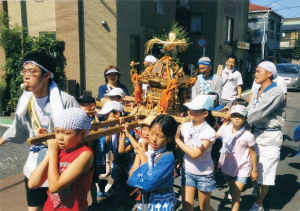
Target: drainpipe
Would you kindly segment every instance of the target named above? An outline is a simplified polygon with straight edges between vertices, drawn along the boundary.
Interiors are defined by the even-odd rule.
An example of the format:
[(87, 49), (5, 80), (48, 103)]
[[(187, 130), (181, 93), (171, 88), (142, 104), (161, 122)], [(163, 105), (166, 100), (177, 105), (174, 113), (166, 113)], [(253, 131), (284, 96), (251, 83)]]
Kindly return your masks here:
[(264, 16), (263, 14), (264, 22), (264, 28), (263, 32), (262, 47), (262, 59), (264, 59), (264, 57), (265, 43), (266, 42), (265, 39), (266, 25), (266, 19), (268, 16), (270, 12), (270, 10), (268, 10), (268, 11)]

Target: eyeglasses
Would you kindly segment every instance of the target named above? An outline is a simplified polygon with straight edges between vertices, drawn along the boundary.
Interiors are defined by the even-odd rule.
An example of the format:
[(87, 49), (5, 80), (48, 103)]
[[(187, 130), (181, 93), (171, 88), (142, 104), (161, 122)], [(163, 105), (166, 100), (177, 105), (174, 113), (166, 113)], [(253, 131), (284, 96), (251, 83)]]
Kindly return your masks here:
[(29, 76), (33, 76), (35, 73), (40, 72), (42, 71), (37, 71), (33, 69), (29, 69), (27, 70), (23, 70), (19, 73), (23, 76), (26, 76), (27, 73)]

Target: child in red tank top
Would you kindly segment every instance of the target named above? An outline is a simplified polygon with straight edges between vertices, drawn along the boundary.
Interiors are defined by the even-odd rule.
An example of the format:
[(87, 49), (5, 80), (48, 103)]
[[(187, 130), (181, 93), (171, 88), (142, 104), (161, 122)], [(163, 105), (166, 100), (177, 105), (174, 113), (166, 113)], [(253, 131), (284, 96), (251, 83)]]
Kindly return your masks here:
[(60, 116), (56, 121), (55, 139), (51, 139), (47, 141), (48, 147), (48, 153), (42, 161), (31, 175), (28, 184), (29, 188), (36, 189), (48, 179), (49, 187), (47, 200), (44, 205), (44, 210), (87, 210), (88, 205), (87, 198), (87, 194), (91, 186), (93, 171), (93, 152), (89, 148), (82, 144), (82, 138), (88, 135), (91, 126), (89, 118), (83, 110), (79, 108), (71, 108), (63, 111)]

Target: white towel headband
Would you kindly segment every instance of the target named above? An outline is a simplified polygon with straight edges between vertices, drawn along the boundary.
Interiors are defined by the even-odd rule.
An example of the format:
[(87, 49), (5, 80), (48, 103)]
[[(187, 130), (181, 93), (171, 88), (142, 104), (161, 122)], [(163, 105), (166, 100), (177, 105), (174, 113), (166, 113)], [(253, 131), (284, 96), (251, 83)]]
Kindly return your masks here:
[(37, 63), (34, 61), (25, 61), (23, 64), (23, 68), (25, 64), (30, 63), (31, 63), (37, 66), (47, 72), (50, 72), (50, 78), (53, 79), (54, 75), (53, 73), (41, 65)]

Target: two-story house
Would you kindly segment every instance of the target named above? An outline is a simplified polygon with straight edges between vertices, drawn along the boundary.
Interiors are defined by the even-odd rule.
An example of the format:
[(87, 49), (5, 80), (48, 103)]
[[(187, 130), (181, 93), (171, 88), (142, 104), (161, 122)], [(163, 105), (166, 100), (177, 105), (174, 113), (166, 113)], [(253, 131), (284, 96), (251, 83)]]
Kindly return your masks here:
[(254, 69), (262, 59), (267, 59), (273, 62), (276, 62), (276, 58), (280, 49), (281, 32), (282, 24), (284, 18), (269, 7), (257, 5), (251, 3), (249, 4), (248, 25), (248, 41), (250, 44), (250, 50), (248, 53), (248, 59)]
[(288, 18), (284, 19), (283, 25), (282, 28), (282, 36), (280, 44), (280, 57), (282, 61), (290, 62), (294, 63), (298, 63), (299, 61), (294, 60), (292, 54), (293, 54), (297, 38), (298, 39), (300, 39), (300, 17), (296, 17), (298, 18)]

